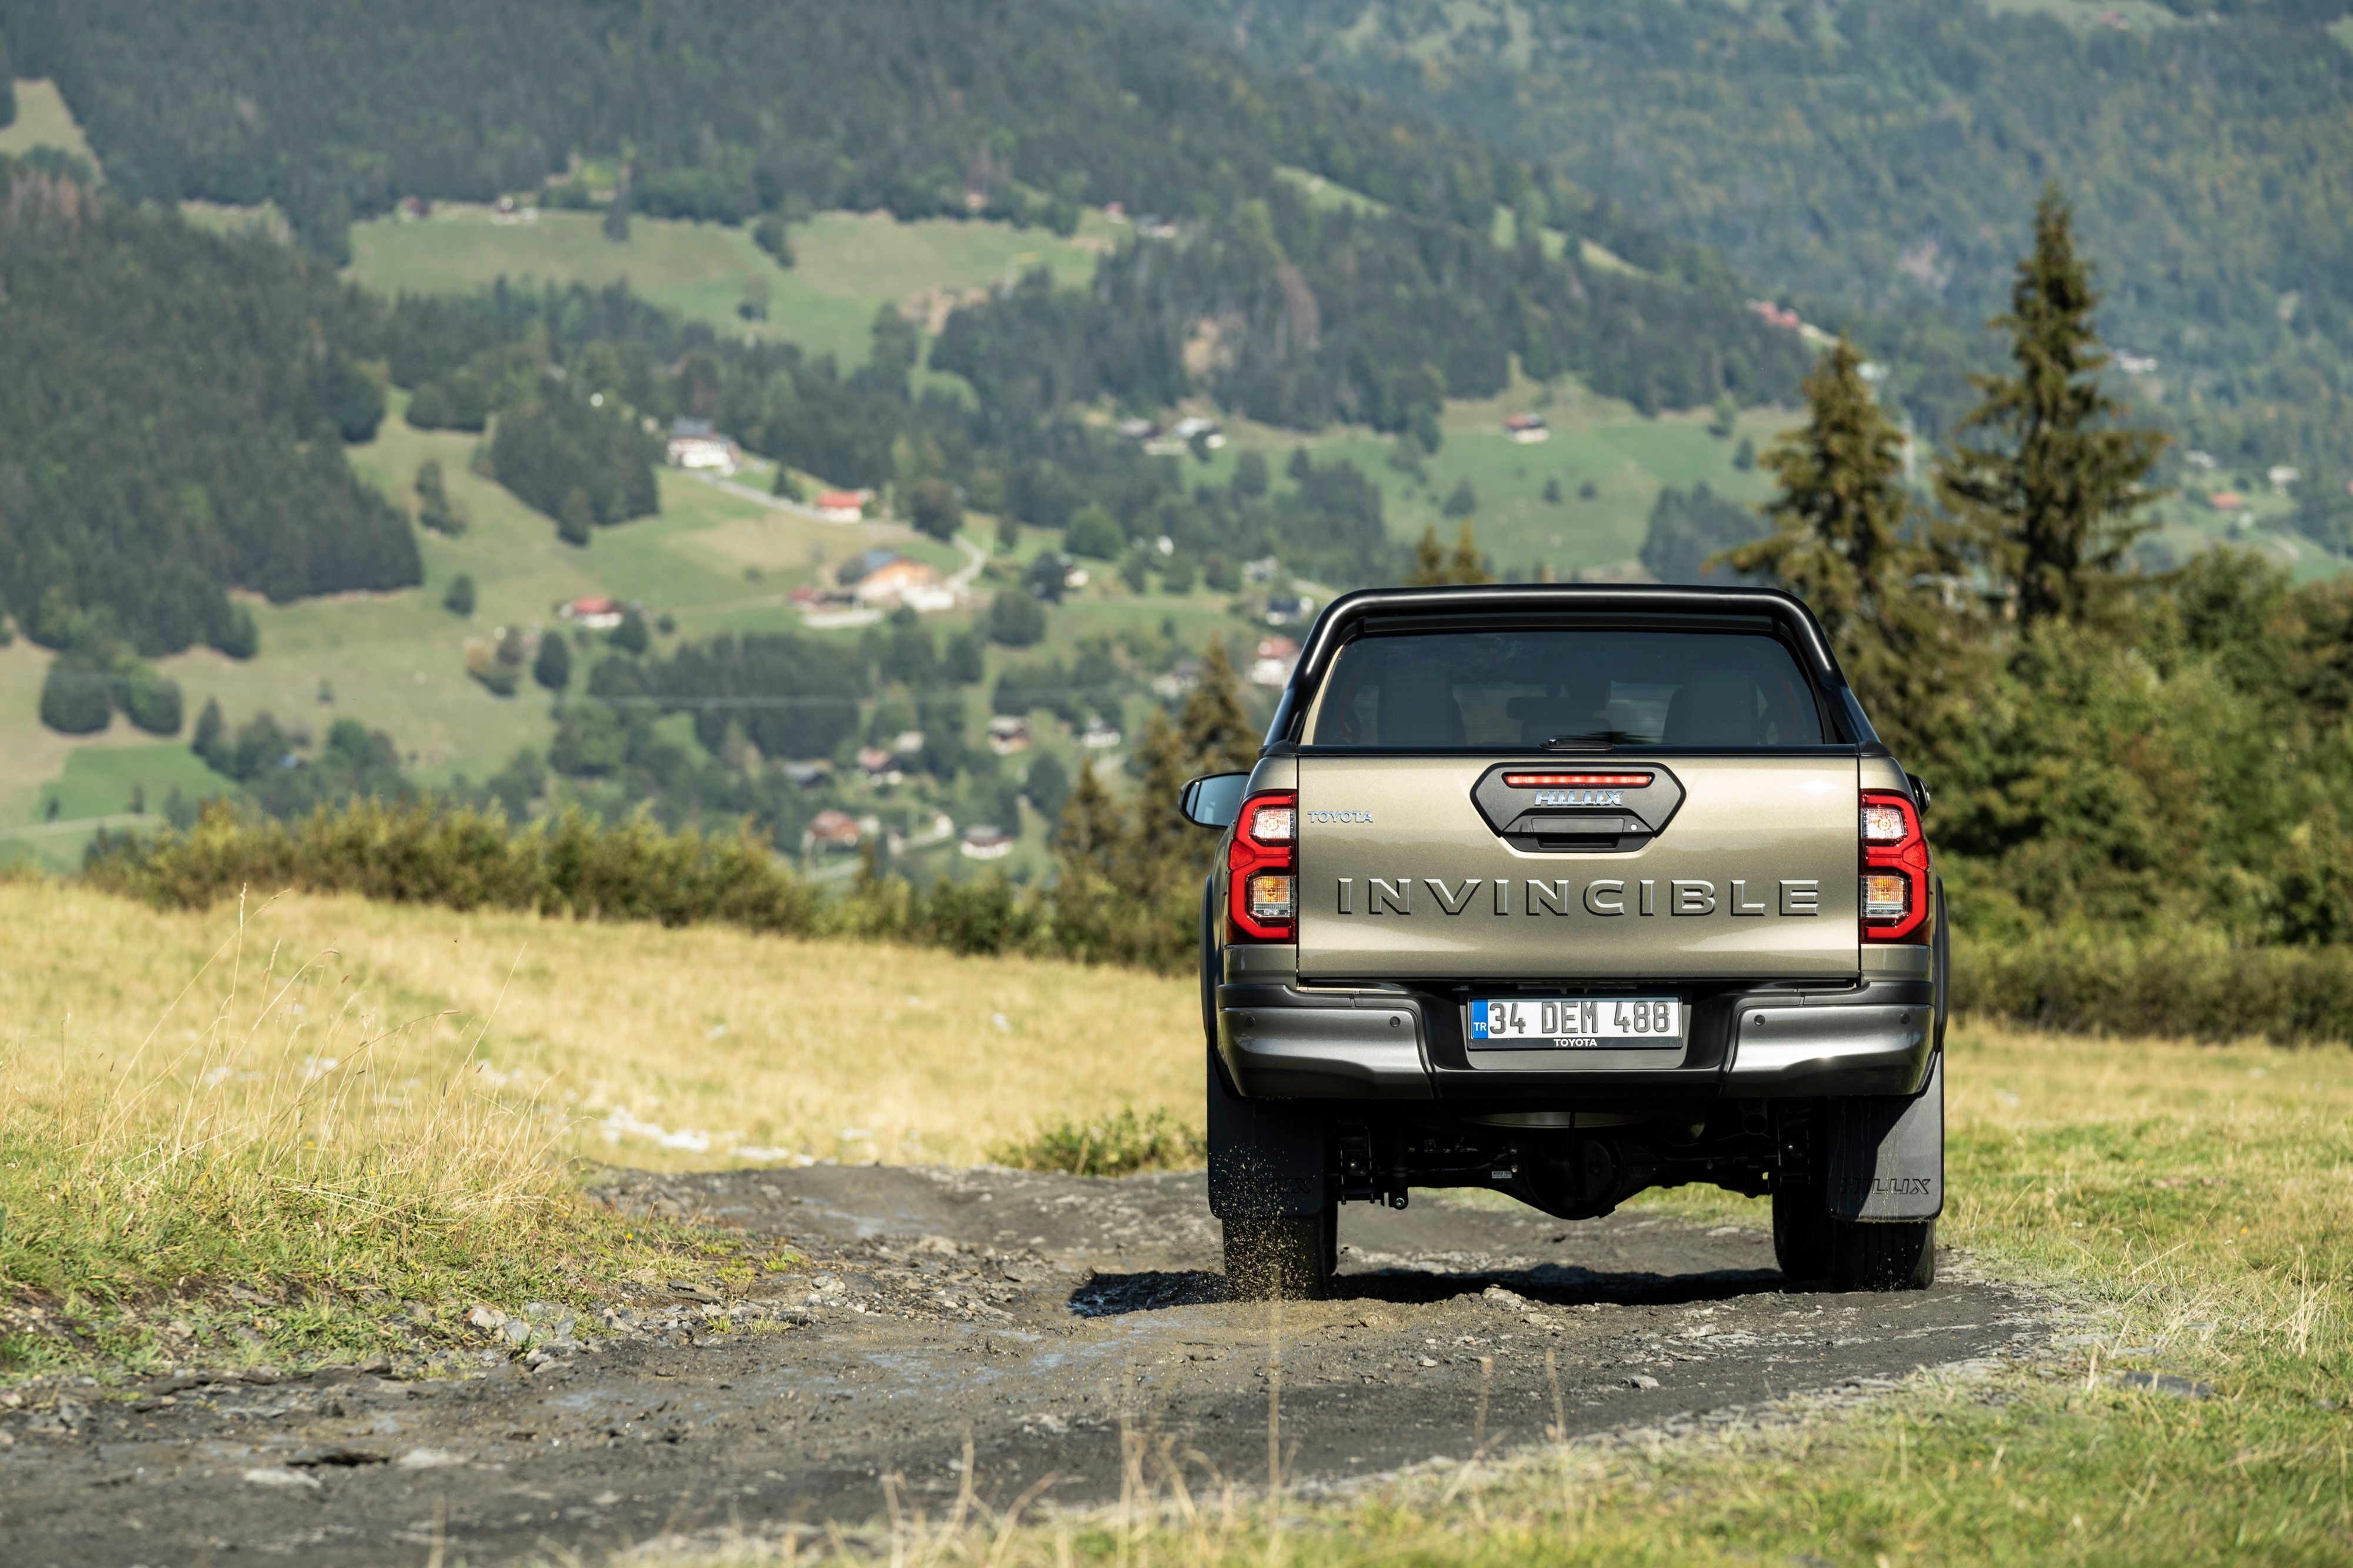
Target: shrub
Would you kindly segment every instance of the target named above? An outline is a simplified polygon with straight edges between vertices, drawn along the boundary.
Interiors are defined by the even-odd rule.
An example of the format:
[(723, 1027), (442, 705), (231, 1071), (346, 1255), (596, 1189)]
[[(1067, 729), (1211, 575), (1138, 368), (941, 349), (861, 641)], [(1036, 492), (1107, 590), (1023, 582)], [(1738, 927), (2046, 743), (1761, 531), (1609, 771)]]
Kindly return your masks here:
[(1064, 546), (1071, 554), (1100, 560), (1110, 560), (1118, 556), (1127, 542), (1115, 517), (1100, 505), (1091, 504), (1082, 509), (1072, 519), (1065, 534)]
[(990, 639), (1004, 646), (1017, 647), (1034, 646), (1045, 637), (1046, 622), (1044, 606), (1036, 596), (1021, 586), (1009, 586), (995, 595), (987, 616), (987, 631)]
[(1061, 1172), (1074, 1175), (1116, 1177), (1145, 1171), (1198, 1168), (1206, 1159), (1206, 1138), (1163, 1109), (1142, 1117), (1130, 1106), (1111, 1116), (1080, 1123), (1060, 1116), (1041, 1123), (1029, 1139), (991, 1146), (987, 1154), (994, 1163), (1024, 1170)]
[(104, 731), (111, 721), (113, 676), (103, 666), (69, 653), (55, 659), (44, 678), (37, 709), (42, 724), (64, 734), (88, 734)]
[(121, 681), (121, 693), (124, 712), (133, 726), (148, 733), (162, 736), (176, 736), (184, 723), (184, 700), (178, 682), (147, 670), (130, 675)]
[(2234, 944), (2218, 931), (2185, 926), (2156, 938), (2133, 941), (2072, 926), (2013, 940), (1960, 939), (1955, 943), (1954, 1006), (2058, 1032), (2181, 1037), (2215, 1042), (2259, 1037), (2279, 1044), (2353, 1041), (2353, 952), (2342, 946), (2256, 946)]
[(459, 574), (451, 582), (444, 598), (444, 606), (452, 614), (462, 617), (470, 616), (476, 608), (477, 595), (475, 584), (469, 574)]
[(963, 502), (955, 487), (941, 479), (923, 479), (908, 486), (906, 495), (911, 522), (921, 532), (944, 542), (952, 538), (963, 523)]

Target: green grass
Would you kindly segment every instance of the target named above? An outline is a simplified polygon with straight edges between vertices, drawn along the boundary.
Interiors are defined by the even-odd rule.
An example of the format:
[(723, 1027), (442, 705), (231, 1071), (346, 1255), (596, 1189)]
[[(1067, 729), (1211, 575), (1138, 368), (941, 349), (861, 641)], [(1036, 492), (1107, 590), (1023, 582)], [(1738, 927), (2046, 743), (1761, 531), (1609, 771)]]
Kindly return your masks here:
[(53, 82), (45, 79), (14, 81), (17, 112), (15, 121), (0, 131), (0, 155), (20, 155), (38, 147), (49, 147), (85, 158), (95, 170), (99, 163)]
[(191, 799), (205, 794), (220, 794), (228, 786), (180, 742), (159, 741), (79, 748), (71, 753), (58, 780), (42, 792), (41, 814), (46, 817), (54, 800), (58, 819), (107, 816), (133, 811), (135, 796), (142, 796), (145, 812), (159, 813), (165, 796), (175, 787)]
[[(1304, 445), (1318, 462), (1345, 457), (1382, 488), (1388, 532), (1408, 542), (1433, 525), (1450, 543), (1460, 523), (1441, 512), (1457, 482), (1470, 480), (1479, 503), (1472, 521), (1480, 543), (1500, 572), (1548, 567), (1560, 578), (1576, 570), (1624, 565), (1635, 560), (1645, 536), (1651, 510), (1662, 488), (1706, 483), (1720, 494), (1755, 502), (1770, 495), (1769, 478), (1759, 469), (1739, 470), (1732, 461), (1743, 436), (1760, 452), (1799, 420), (1793, 411), (1771, 407), (1744, 411), (1730, 438), (1711, 436), (1704, 412), (1646, 418), (1620, 401), (1600, 397), (1567, 377), (1551, 391), (1522, 380), (1493, 399), (1451, 403), (1441, 421), (1444, 439), (1438, 454), (1424, 458), (1421, 480), (1389, 466), (1394, 441), (1361, 426), (1336, 426), (1311, 436), (1230, 421), (1231, 442), (1206, 465), (1186, 464), (1187, 481), (1225, 482), (1242, 450), (1257, 447), (1279, 472), (1293, 448)], [(1541, 410), (1552, 429), (1549, 440), (1526, 446), (1512, 441), (1502, 429), (1506, 414)], [(1542, 499), (1546, 480), (1557, 480), (1563, 500), (1556, 504)], [(1579, 492), (1589, 482), (1596, 494), (1586, 500)]]
[[(885, 303), (911, 309), (934, 328), (953, 300), (1043, 264), (1066, 284), (1083, 281), (1121, 228), (1092, 211), (1071, 239), (998, 222), (932, 219), (902, 224), (887, 214), (824, 213), (792, 230), (796, 267), (781, 268), (739, 226), (636, 217), (627, 243), (606, 240), (596, 213), (542, 211), (533, 223), (501, 219), (488, 206), (445, 203), (425, 220), (382, 217), (353, 226), (352, 279), (384, 293), (467, 293), (503, 278), (600, 286), (622, 280), (656, 303), (733, 334), (794, 341), (813, 355), (831, 353), (846, 367), (865, 360), (873, 316)], [(766, 321), (748, 322), (736, 313), (747, 283), (757, 279), (770, 289)]]

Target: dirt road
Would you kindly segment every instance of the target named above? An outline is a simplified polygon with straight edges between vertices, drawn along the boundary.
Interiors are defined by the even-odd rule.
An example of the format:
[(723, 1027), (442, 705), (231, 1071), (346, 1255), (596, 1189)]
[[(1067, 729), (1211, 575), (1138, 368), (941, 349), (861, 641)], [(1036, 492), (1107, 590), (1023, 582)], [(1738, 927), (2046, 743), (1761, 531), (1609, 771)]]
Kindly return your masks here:
[(353, 1373), (263, 1384), (174, 1379), (134, 1400), (73, 1398), (0, 1418), (0, 1560), (12, 1564), (189, 1564), (257, 1553), (289, 1563), (417, 1565), (436, 1536), (474, 1568), (563, 1548), (591, 1561), (647, 1537), (729, 1526), (754, 1533), (881, 1515), (889, 1500), (937, 1516), (955, 1496), (968, 1436), (977, 1493), (999, 1507), (1028, 1492), (1071, 1506), (1117, 1495), (1124, 1428), (1151, 1458), (1186, 1467), (1191, 1485), (1264, 1482), (1271, 1374), (1279, 1368), (1287, 1481), (1307, 1486), (1538, 1441), (1558, 1407), (1571, 1434), (1638, 1426), (1672, 1428), (1729, 1406), (1901, 1376), (1919, 1367), (2029, 1352), (2043, 1336), (2038, 1302), (2010, 1287), (1967, 1281), (1905, 1297), (1788, 1292), (1762, 1233), (1629, 1214), (1584, 1225), (1419, 1197), (1410, 1210), (1344, 1209), (1339, 1300), (1282, 1309), (1225, 1303), (1198, 1173), (1100, 1181), (1004, 1172), (823, 1166), (801, 1171), (620, 1179), (617, 1201), (790, 1236), (818, 1268), (778, 1277), (749, 1301), (690, 1279), (606, 1321), (566, 1324), (547, 1311), (487, 1330), (477, 1375), (420, 1382)]

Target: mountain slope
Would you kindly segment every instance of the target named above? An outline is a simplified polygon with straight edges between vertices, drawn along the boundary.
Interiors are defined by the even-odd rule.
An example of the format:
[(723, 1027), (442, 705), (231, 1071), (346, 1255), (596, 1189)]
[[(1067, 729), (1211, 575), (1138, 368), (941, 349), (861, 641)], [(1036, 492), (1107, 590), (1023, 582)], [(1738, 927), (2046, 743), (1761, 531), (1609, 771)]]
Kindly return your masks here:
[[(848, 8), (813, 0), (679, 0), (657, 9), (542, 0), (427, 0), (395, 8), (346, 0), (20, 0), (6, 26), (22, 67), (55, 77), (113, 182), (137, 196), (277, 202), (312, 247), (340, 257), (351, 218), (407, 195), (481, 198), (536, 185), (584, 157), (614, 166), (619, 202), (727, 221), (834, 207), (1069, 223), (1081, 201), (1161, 217), (1176, 247), (1134, 265), (1130, 300), (1066, 300), (1050, 374), (1023, 369), (1026, 410), (1102, 395), (1145, 409), (1200, 389), (1270, 419), (1311, 427), (1340, 416), (1401, 429), (1443, 397), (1496, 394), (1516, 353), (1540, 376), (1575, 371), (1644, 406), (1769, 398), (1791, 386), (1807, 356), (1792, 338), (1740, 312), (1738, 283), (1714, 255), (1669, 237), (1490, 143), (1365, 93), (1276, 78), (1197, 28), (1147, 11), (1068, 0), (998, 0), (965, 8), (880, 0)], [(1364, 197), (1361, 212), (1318, 204), (1293, 176), (1301, 171)], [(1604, 276), (1581, 258), (1588, 243), (1636, 264)], [(1513, 214), (1516, 249), (1496, 245), (1498, 211)]]
[(226, 595), (245, 588), (278, 600), (344, 589), (414, 584), (421, 570), (408, 521), (351, 473), (342, 447), (372, 433), (383, 412), (383, 391), (359, 356), (371, 309), (321, 264), (265, 241), (224, 239), (0, 159), (0, 606), (45, 643), (68, 641), (78, 613), (101, 612), (141, 653), (158, 656), (200, 642), (249, 653), (253, 623)]
[(1164, 0), (1168, 7), (1244, 40), (1262, 61), (1375, 89), (1487, 135), (1722, 251), (1746, 274), (1854, 311), (1940, 310), (1970, 327), (2002, 307), (2033, 200), (2045, 178), (2058, 178), (2077, 205), (2084, 247), (2102, 260), (2108, 339), (2160, 361), (2138, 389), (2196, 442), (2248, 460), (2315, 460), (2353, 437), (2353, 269), (2343, 265), (2353, 219), (2353, 51), (2342, 45), (2344, 0), (2125, 7), (2132, 16), (2086, 4), (1990, 11), (1977, 0), (1742, 6), (1708, 0), (1628, 6), (1607, 0), (1470, 0), (1442, 7), (1404, 0)]

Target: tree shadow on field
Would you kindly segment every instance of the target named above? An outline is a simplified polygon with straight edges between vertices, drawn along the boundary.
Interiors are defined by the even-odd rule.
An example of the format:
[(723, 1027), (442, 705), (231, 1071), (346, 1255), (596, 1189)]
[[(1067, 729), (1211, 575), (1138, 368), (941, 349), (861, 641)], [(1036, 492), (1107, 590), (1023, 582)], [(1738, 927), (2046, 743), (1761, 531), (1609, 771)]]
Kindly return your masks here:
[[(1686, 1275), (1648, 1271), (1602, 1271), (1549, 1264), (1517, 1269), (1466, 1268), (1460, 1271), (1389, 1268), (1335, 1275), (1329, 1299), (1404, 1305), (1431, 1305), (1499, 1287), (1540, 1306), (1571, 1308), (1591, 1304), (1684, 1306), (1804, 1289), (1776, 1269), (1711, 1270)], [(1095, 1274), (1066, 1298), (1071, 1312), (1082, 1318), (1111, 1317), (1184, 1306), (1224, 1303), (1229, 1300), (1224, 1275), (1203, 1268)]]

